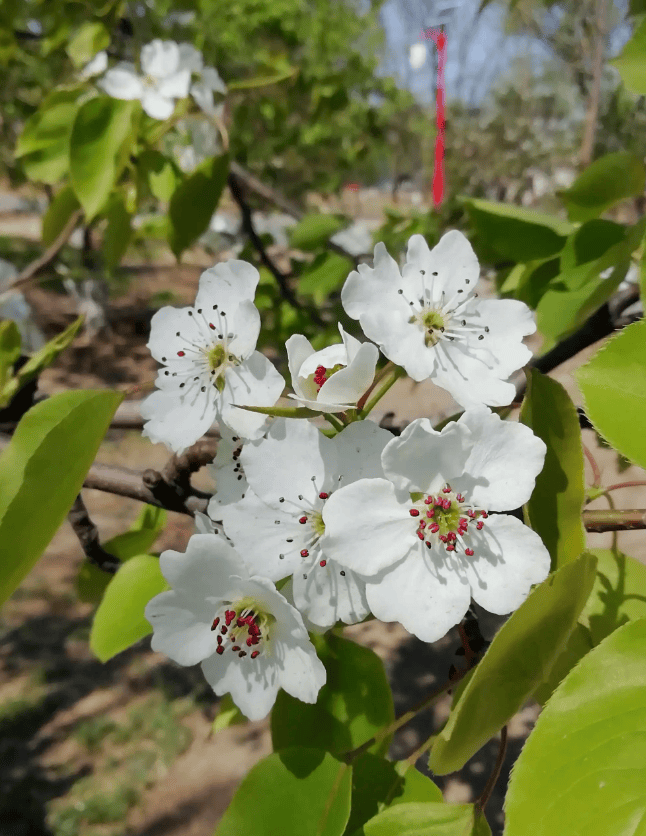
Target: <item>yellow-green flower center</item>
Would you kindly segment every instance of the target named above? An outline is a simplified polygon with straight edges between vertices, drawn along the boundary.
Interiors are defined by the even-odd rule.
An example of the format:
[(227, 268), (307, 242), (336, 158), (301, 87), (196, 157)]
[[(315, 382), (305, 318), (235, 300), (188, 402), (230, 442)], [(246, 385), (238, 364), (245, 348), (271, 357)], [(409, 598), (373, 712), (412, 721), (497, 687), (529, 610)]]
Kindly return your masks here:
[(447, 325), (448, 317), (440, 310), (433, 308), (425, 308), (410, 318), (409, 322), (418, 324), (421, 329), (425, 332), (425, 342), (426, 346), (434, 346), (439, 342), (440, 336), (444, 331)]

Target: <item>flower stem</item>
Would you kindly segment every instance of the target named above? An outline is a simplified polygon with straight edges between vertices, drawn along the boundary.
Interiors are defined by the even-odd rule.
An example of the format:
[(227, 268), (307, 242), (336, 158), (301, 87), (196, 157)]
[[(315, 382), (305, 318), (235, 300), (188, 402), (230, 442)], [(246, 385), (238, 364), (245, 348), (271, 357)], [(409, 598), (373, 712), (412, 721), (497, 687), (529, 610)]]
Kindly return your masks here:
[(405, 372), (402, 368), (393, 366), (380, 387), (376, 391), (373, 395), (358, 412), (360, 419), (365, 419), (379, 401), (393, 385), (399, 377), (403, 376)]
[(358, 401), (356, 408), (358, 412), (362, 410), (368, 398), (372, 392), (385, 376), (387, 374), (395, 367), (391, 360), (390, 360), (376, 376), (370, 386)]
[(336, 418), (333, 414), (327, 413), (323, 413), (326, 419), (334, 428), (337, 432), (337, 433), (344, 429), (344, 424)]
[(475, 803), (476, 809), (483, 813), (500, 775), (506, 752), (507, 744), (507, 727), (505, 724), (501, 730), (500, 744), (497, 758), (493, 770), (481, 795)]

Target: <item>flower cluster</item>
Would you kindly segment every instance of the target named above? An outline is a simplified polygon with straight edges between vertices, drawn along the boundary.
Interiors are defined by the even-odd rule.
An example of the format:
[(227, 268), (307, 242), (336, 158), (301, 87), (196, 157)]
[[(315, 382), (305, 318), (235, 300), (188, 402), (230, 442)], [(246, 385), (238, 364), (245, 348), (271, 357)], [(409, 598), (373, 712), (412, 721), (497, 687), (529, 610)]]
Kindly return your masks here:
[[(286, 344), (296, 417), (282, 417), (290, 410), (271, 410), (283, 390), (284, 379), (255, 347), (261, 321), (253, 300), (259, 276), (254, 267), (239, 260), (220, 264), (203, 274), (193, 308), (163, 308), (153, 316), (149, 349), (162, 366), (157, 379), (158, 390), (144, 402), (145, 434), (179, 452), (193, 443), (217, 420), (222, 438), (211, 471), (216, 485), (206, 516), (200, 514), (185, 554), (163, 552), (160, 566), (172, 589), (149, 602), (146, 613), (154, 629), (153, 646), (184, 665), (201, 663), (206, 677), (218, 695), (228, 691), (246, 716), (259, 719), (271, 710), (279, 686), (304, 701), (314, 702), (326, 676), (306, 630), (322, 632), (339, 623), (353, 624), (373, 615), (384, 621), (397, 621), (423, 641), (436, 641), (463, 618), (472, 600), (498, 615), (513, 611), (549, 572), (550, 557), (539, 537), (510, 513), (528, 501), (547, 452), (544, 443), (523, 425), (504, 421), (488, 407), (510, 404), (515, 391), (508, 379), (530, 356), (521, 339), (535, 329), (528, 307), (512, 300), (479, 300), (475, 288), (480, 268), (466, 237), (449, 231), (432, 251), (421, 236), (411, 238), (403, 270), (378, 243), (373, 268), (362, 266), (348, 277), (342, 292), (343, 306), (392, 363), (402, 366), (415, 381), (430, 378), (448, 390), (465, 409), (461, 417), (436, 431), (426, 417), (412, 422), (399, 437), (364, 418), (387, 369), (375, 377), (378, 347), (355, 339), (339, 325), (342, 341), (317, 352), (303, 335), (294, 334)], [(325, 433), (300, 415), (303, 406), (327, 416), (332, 428)], [(391, 367), (391, 383), (400, 371)]]
[[(121, 62), (107, 71), (97, 84), (111, 97), (124, 100), (140, 100), (145, 112), (154, 119), (165, 120), (172, 115), (177, 100), (186, 98), (190, 93), (197, 105), (210, 117), (219, 114), (220, 106), (215, 104), (215, 95), (226, 95), (226, 86), (214, 68), (204, 66), (202, 53), (190, 44), (156, 39), (142, 48), (140, 59), (140, 73), (131, 62)], [(83, 69), (82, 78), (88, 78), (104, 71), (107, 66), (107, 55), (102, 51)]]

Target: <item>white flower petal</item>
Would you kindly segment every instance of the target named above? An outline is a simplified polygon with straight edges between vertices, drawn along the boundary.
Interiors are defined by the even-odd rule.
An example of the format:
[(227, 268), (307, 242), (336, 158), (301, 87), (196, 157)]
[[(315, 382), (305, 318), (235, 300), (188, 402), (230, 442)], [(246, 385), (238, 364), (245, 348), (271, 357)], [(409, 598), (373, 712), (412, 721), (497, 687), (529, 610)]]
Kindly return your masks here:
[(486, 407), (482, 406), (465, 411), (457, 424), (467, 426), (471, 433), (471, 447), (465, 467), (465, 475), (459, 482), (461, 490), (466, 489), (470, 500), (475, 505), (491, 511), (509, 510), (520, 507), (528, 501), (534, 488), (536, 478), (543, 468), (546, 451), (545, 443), (523, 424), (505, 421)]
[(126, 62), (122, 62), (113, 68), (107, 71), (105, 75), (97, 84), (111, 97), (123, 100), (129, 100), (142, 99), (144, 92), (144, 86), (133, 65)]
[(142, 417), (147, 420), (141, 433), (155, 443), (163, 443), (176, 453), (181, 453), (197, 441), (214, 423), (217, 411), (216, 402), (208, 390), (199, 403), (183, 400), (177, 396), (164, 391), (156, 391), (143, 401), (141, 408)]
[(428, 244), (420, 234), (414, 235), (409, 240), (405, 267), (403, 269), (404, 289), (408, 297), (419, 296), (421, 286), (420, 271), (425, 270), (424, 278), (426, 286), (432, 286), (432, 301), (439, 302), (443, 291), (447, 302), (454, 298), (460, 288), (466, 294), (473, 290), (479, 278), (480, 269), (477, 258), (467, 238), (458, 230), (452, 230), (444, 234), (433, 250), (429, 250)]
[(215, 607), (205, 613), (196, 613), (189, 607), (186, 596), (180, 596), (173, 590), (156, 595), (145, 607), (145, 616), (153, 628), (154, 632), (151, 643), (152, 650), (163, 653), (180, 665), (189, 666), (199, 663), (216, 651), (216, 637), (210, 628), (214, 617)]
[(200, 534), (213, 534), (218, 533), (211, 518), (206, 514), (199, 512), (195, 512), (195, 533)]
[(323, 507), (323, 520), (325, 524), (325, 533), (321, 541), (321, 547), (325, 555), (364, 577), (373, 575), (401, 560), (419, 543), (409, 512), (409, 505), (398, 501), (393, 484), (385, 479), (376, 478), (359, 480), (334, 492)]
[(230, 315), (226, 317), (226, 321), (218, 320), (223, 328), (223, 332), (235, 334), (228, 344), (229, 351), (235, 356), (241, 359), (249, 357), (255, 349), (260, 331), (261, 322), (259, 313), (253, 302), (244, 299), (231, 311)]
[(536, 330), (534, 315), (528, 306), (519, 300), (507, 299), (485, 299), (478, 302), (477, 308), (482, 322), (490, 328), (483, 342), (488, 346), (497, 364), (495, 375), (500, 378), (505, 379), (524, 366), (532, 358), (532, 352), (522, 341), (523, 337), (533, 334)]
[(84, 66), (78, 76), (83, 80), (86, 80), (102, 73), (108, 68), (108, 57), (107, 52), (104, 50), (99, 52)]
[[(177, 352), (185, 349), (188, 341), (198, 341), (201, 335), (194, 321), (189, 320), (189, 311), (193, 311), (191, 307), (177, 308), (166, 306), (156, 311), (152, 318), (151, 323), (150, 337), (147, 346), (155, 360), (165, 363), (171, 359), (177, 360)], [(182, 336), (175, 336), (178, 330)]]
[[(357, 270), (350, 273), (342, 289), (341, 296), (342, 305), (348, 316), (354, 319), (360, 319), (365, 311), (382, 305), (388, 309), (394, 304), (401, 307), (402, 303), (398, 296), (397, 292), (401, 285), (401, 276), (397, 263), (388, 253), (383, 243), (379, 242), (374, 248), (374, 269), (362, 264)], [(370, 334), (364, 328), (364, 332), (371, 339), (377, 339)]]
[(164, 97), (174, 99), (181, 99), (188, 96), (190, 85), (190, 72), (186, 69), (182, 69), (158, 81), (157, 86), (157, 92)]
[(227, 89), (226, 85), (215, 68), (211, 67), (204, 67), (201, 73), (201, 80), (204, 85), (212, 91), (225, 95), (227, 93)]
[(550, 570), (550, 556), (538, 535), (513, 516), (502, 514), (495, 514), (488, 519), (482, 531), (469, 540), (475, 553), (472, 557), (461, 555), (465, 572), (471, 586), (471, 594), (478, 604), (490, 612), (502, 615), (517, 609), (526, 598), (532, 585), (544, 581)]
[(385, 474), (398, 490), (431, 494), (452, 481), (463, 473), (470, 448), (470, 433), (467, 427), (452, 421), (444, 427), (440, 433), (434, 430), (429, 419), (417, 419), (407, 426), (400, 436), (392, 439), (384, 449), (382, 456), (382, 463)]
[(338, 473), (341, 478), (339, 485), (344, 486), (354, 481), (366, 478), (380, 478), (384, 476), (382, 467), (381, 456), (385, 447), (394, 437), (392, 433), (369, 420), (353, 422), (332, 439), (337, 450)]
[(245, 659), (245, 666), (241, 665), (236, 655), (226, 653), (221, 656), (214, 655), (202, 662), (202, 669), (205, 677), (217, 695), (221, 696), (228, 692), (237, 706), (251, 721), (263, 719), (269, 713), (275, 702), (279, 687), (277, 667), (269, 663), (263, 655), (252, 661)]
[(169, 76), (175, 74), (179, 66), (180, 60), (180, 51), (177, 43), (169, 40), (154, 39), (153, 41), (143, 47), (141, 53), (141, 65), (143, 73), (157, 79), (161, 79)]
[(269, 507), (249, 488), (245, 497), (237, 502), (222, 505), (216, 510), (222, 521), (226, 535), (231, 539), (239, 553), (243, 555), (252, 572), (275, 581), (282, 579), (298, 569), (303, 561), (299, 553), (306, 545), (304, 539), (305, 527), (299, 524), (292, 510), (285, 511)]
[(175, 105), (173, 100), (162, 95), (156, 89), (146, 88), (141, 99), (144, 111), (152, 118), (159, 120), (164, 120), (170, 117), (174, 111)]
[(212, 601), (220, 601), (235, 594), (238, 584), (230, 581), (231, 576), (248, 577), (249, 572), (239, 556), (223, 537), (213, 534), (195, 534), (189, 539), (185, 553), (169, 550), (161, 553), (160, 560), (160, 568), (163, 575), (175, 592), (195, 602), (195, 606), (210, 607)]
[(327, 560), (325, 567), (318, 566), (319, 556), (315, 565), (306, 572), (295, 570), (292, 582), (292, 593), (295, 605), (304, 615), (307, 620), (317, 631), (329, 629), (339, 621), (349, 624), (353, 624), (363, 620), (369, 613), (365, 590), (366, 584), (349, 569), (345, 569), (332, 560)]
[(231, 432), (223, 423), (220, 428), (221, 437), (218, 443), (215, 459), (211, 465), (207, 465), (207, 469), (215, 484), (215, 493), (209, 502), (208, 510), (211, 517), (215, 519), (219, 519), (220, 508), (222, 505), (240, 501), (249, 487), (239, 459), (239, 452), (234, 460), (234, 454), (241, 449), (241, 440)]
[(201, 275), (195, 304), (196, 308), (203, 306), (207, 309), (214, 304), (218, 304), (220, 308), (226, 311), (236, 306), (245, 299), (253, 301), (260, 276), (257, 269), (250, 264), (242, 260), (230, 259), (204, 271)]
[(326, 671), (324, 666), (317, 656), (314, 647), (309, 641), (293, 642), (293, 639), (286, 639), (284, 643), (284, 655), (283, 664), (278, 669), (279, 682), (283, 689), (292, 696), (306, 703), (315, 703), (319, 692), (326, 680)]
[[(471, 347), (474, 353), (469, 354), (469, 347), (464, 348), (456, 343), (442, 343), (436, 352), (438, 366), (433, 378), (434, 383), (446, 389), (461, 406), (466, 409), (483, 403), (493, 406), (506, 406), (513, 400), (516, 391), (513, 384), (500, 379), (496, 375), (494, 361), (490, 353), (482, 357), (483, 350), (476, 347), (475, 342)], [(476, 357), (476, 352), (481, 355)]]
[(180, 43), (178, 47), (179, 60), (178, 69), (183, 70), (187, 70), (191, 73), (201, 71), (203, 66), (203, 57), (201, 52), (189, 43)]
[(322, 366), (328, 369), (338, 365), (347, 365), (347, 352), (343, 343), (335, 343), (311, 355), (303, 361), (299, 373), (302, 379), (313, 375), (318, 367)]
[(238, 366), (228, 368), (225, 373), (225, 386), (222, 396), (221, 420), (232, 430), (241, 437), (248, 439), (258, 438), (264, 432), (269, 416), (237, 408), (237, 405), (254, 406), (273, 406), (280, 396), (284, 387), (284, 379), (266, 357), (259, 352), (255, 351)]
[(291, 377), (292, 387), (296, 396), (308, 398), (312, 400), (316, 400), (316, 387), (312, 381), (300, 380), (299, 373), (302, 365), (306, 359), (314, 354), (315, 352), (309, 341), (302, 334), (294, 334), (288, 338), (285, 344), (287, 353), (288, 365)]
[(323, 384), (318, 394), (318, 400), (321, 405), (346, 403), (355, 404), (373, 382), (378, 355), (378, 349), (372, 343), (364, 343), (359, 349), (354, 358), (346, 368), (340, 369), (327, 380)]
[(435, 551), (428, 551), (420, 545), (404, 560), (388, 571), (384, 572), (373, 581), (369, 580), (366, 587), (367, 600), (374, 615), (383, 622), (398, 621), (411, 633), (423, 641), (434, 642), (442, 637), (461, 620), (469, 607), (471, 594), (468, 582), (454, 571), (447, 569)]

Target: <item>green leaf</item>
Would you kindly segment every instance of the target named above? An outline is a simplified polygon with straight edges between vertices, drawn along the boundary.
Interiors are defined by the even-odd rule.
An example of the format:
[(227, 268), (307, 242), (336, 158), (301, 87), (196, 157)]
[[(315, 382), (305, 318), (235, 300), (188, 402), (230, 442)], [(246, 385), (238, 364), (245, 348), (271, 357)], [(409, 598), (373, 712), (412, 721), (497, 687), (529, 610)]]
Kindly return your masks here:
[(548, 258), (559, 252), (564, 246), (566, 236), (574, 229), (571, 225), (555, 217), (524, 208), (477, 199), (465, 200), (465, 205), (475, 230), (486, 251), (482, 256), (491, 260), (496, 260), (496, 256), (516, 262), (526, 262)]
[(477, 812), (473, 804), (419, 803), (410, 803), (388, 808), (367, 823), (359, 833), (363, 836), (491, 836), (491, 832), (483, 816)]
[(642, 467), (646, 467), (646, 434), (642, 431), (646, 406), (646, 321), (639, 321), (628, 326), (605, 343), (589, 362), (577, 370), (575, 374), (583, 395), (586, 414), (602, 437), (626, 458)]
[[(391, 691), (382, 662), (372, 650), (329, 633), (325, 638), (315, 637), (318, 656), (326, 667), (327, 679), (315, 704), (303, 703), (283, 691), (279, 692), (271, 717), (272, 742), (275, 750), (298, 744), (324, 749), (334, 754), (356, 748), (395, 719)], [(373, 752), (386, 754), (390, 740), (385, 740), (371, 748)]]
[(627, 89), (639, 95), (646, 95), (646, 18), (638, 25), (632, 37), (626, 44), (621, 54), (609, 63), (617, 68)]
[(266, 86), (284, 81), (291, 78), (299, 72), (299, 67), (289, 67), (283, 71), (270, 76), (258, 77), (247, 79), (242, 79), (230, 81), (227, 86), (231, 90), (238, 90), (253, 89)]
[(570, 671), (594, 646), (589, 630), (583, 624), (577, 623), (562, 652), (557, 659), (550, 673), (534, 692), (532, 696), (543, 707), (560, 683)]
[(9, 402), (10, 397), (4, 398), (3, 395), (5, 386), (9, 380), (13, 377), (13, 366), (21, 353), (21, 337), (20, 332), (15, 322), (8, 320), (0, 322), (0, 406), (4, 405)]
[(216, 831), (216, 836), (240, 836), (244, 834), (260, 836), (342, 836), (350, 814), (351, 782), (351, 767), (337, 760), (329, 754), (320, 750), (294, 747), (268, 756), (250, 770), (237, 790)]
[(270, 407), (248, 406), (238, 404), (237, 408), (262, 414), (271, 415), (275, 417), (298, 418), (311, 418), (320, 417), (321, 413), (317, 411), (309, 409), (305, 407)]
[(613, 205), (627, 198), (643, 193), (646, 180), (646, 172), (642, 161), (631, 153), (622, 151), (608, 154), (596, 160), (582, 172), (569, 189), (559, 192), (559, 196), (567, 208), (570, 220), (581, 222), (596, 218)]
[(514, 612), (496, 635), (454, 707), (444, 728), (437, 738), (431, 751), (429, 766), (436, 774), (445, 774), (458, 770), (492, 737), (501, 729), (548, 676), (563, 650), (590, 593), (595, 577), (596, 558), (585, 553), (578, 560), (565, 564), (531, 592), (527, 600)]
[(526, 508), (529, 525), (539, 534), (551, 556), (553, 570), (574, 559), (585, 549), (585, 533), (581, 516), (585, 498), (584, 467), (580, 425), (576, 409), (564, 388), (556, 381), (533, 369), (528, 371), (526, 394), (520, 411), (520, 421), (530, 428), (547, 446), (545, 465), (537, 478), (535, 487)]
[(18, 390), (31, 380), (40, 374), (42, 370), (52, 364), (62, 351), (69, 346), (76, 336), (85, 318), (81, 316), (66, 329), (51, 340), (29, 358), (10, 381), (5, 385), (0, 396), (0, 405), (8, 403)]
[(104, 207), (124, 166), (135, 138), (133, 124), (140, 111), (140, 104), (135, 101), (123, 101), (100, 95), (87, 101), (80, 107), (73, 125), (70, 141), (70, 174), (73, 187), (89, 221), (95, 217)]
[(598, 558), (597, 574), (594, 587), (579, 620), (588, 627), (593, 645), (597, 645), (612, 632), (630, 620), (646, 618), (646, 566), (628, 555), (607, 549), (591, 549), (590, 552)]
[(148, 149), (139, 156), (137, 162), (138, 172), (141, 177), (145, 178), (151, 193), (159, 200), (165, 203), (169, 201), (181, 180), (181, 173), (173, 161), (156, 150)]
[(386, 806), (415, 802), (443, 802), (442, 792), (429, 778), (421, 773), (414, 767), (410, 767), (402, 773), (402, 768), (409, 766), (404, 762), (394, 763), (365, 751), (353, 764), (351, 817), (346, 828), (346, 834), (356, 836), (363, 834), (362, 826)]
[(129, 245), (132, 236), (131, 215), (127, 210), (123, 196), (119, 194), (113, 194), (108, 205), (106, 214), (107, 224), (103, 239), (103, 253), (107, 266), (111, 268), (118, 266)]
[(78, 211), (80, 205), (72, 188), (70, 185), (65, 185), (58, 193), (52, 201), (43, 217), (41, 238), (44, 245), (48, 246), (53, 243), (68, 223), (73, 214)]
[(74, 87), (57, 89), (45, 97), (38, 110), (26, 122), (17, 143), (15, 154), (16, 158), (20, 158), (26, 174), (31, 180), (52, 184), (57, 183), (69, 169), (70, 137), (75, 116), (79, 106), (79, 97), (84, 87)]
[(230, 694), (226, 693), (220, 700), (217, 713), (212, 725), (212, 734), (234, 725), (243, 724), (247, 722), (247, 718), (234, 703)]
[(32, 568), (46, 547), (73, 504), (123, 394), (109, 391), (73, 391), (55, 395), (31, 408), (20, 421), (10, 442), (0, 458), (0, 604), (6, 600)]
[[(137, 555), (145, 554), (149, 552), (166, 523), (167, 515), (165, 509), (146, 504), (129, 530), (110, 539), (103, 544), (104, 550), (123, 562)], [(111, 579), (110, 575), (88, 562), (83, 562), (76, 580), (76, 589), (80, 600), (92, 603), (99, 603)]]
[(87, 21), (82, 24), (68, 44), (66, 51), (76, 68), (80, 68), (90, 61), (98, 52), (107, 48), (110, 43), (110, 36), (108, 31), (102, 23), (97, 21)]
[(321, 305), (331, 293), (338, 289), (347, 277), (354, 266), (348, 259), (334, 253), (327, 253), (323, 252), (316, 256), (314, 260), (300, 275), (298, 281), (298, 293), (305, 296), (311, 296), (317, 305)]
[(172, 250), (177, 258), (207, 230), (212, 216), (216, 209), (226, 182), (229, 169), (229, 158), (227, 153), (205, 161), (175, 190), (170, 200), (169, 210), (170, 230), (169, 242)]
[(287, 230), (291, 246), (296, 249), (307, 251), (316, 250), (323, 246), (334, 234), (347, 225), (347, 220), (343, 215), (321, 214), (312, 213), (304, 216), (298, 223)]
[(504, 836), (553, 836), (557, 834), (582, 834), (586, 836), (625, 836), (643, 834), (646, 817), (646, 795), (643, 790), (646, 771), (646, 701), (643, 694), (646, 677), (646, 621), (640, 620), (619, 628), (582, 659), (561, 684), (545, 707), (523, 748), (512, 772), (505, 804), (507, 820)]
[(159, 559), (150, 555), (141, 554), (131, 558), (125, 562), (111, 579), (106, 589), (102, 600), (95, 614), (90, 635), (90, 648), (103, 663), (129, 647), (140, 639), (152, 632), (152, 628), (144, 616), (145, 606), (154, 596), (169, 588), (159, 568)]

